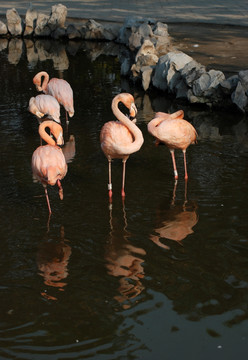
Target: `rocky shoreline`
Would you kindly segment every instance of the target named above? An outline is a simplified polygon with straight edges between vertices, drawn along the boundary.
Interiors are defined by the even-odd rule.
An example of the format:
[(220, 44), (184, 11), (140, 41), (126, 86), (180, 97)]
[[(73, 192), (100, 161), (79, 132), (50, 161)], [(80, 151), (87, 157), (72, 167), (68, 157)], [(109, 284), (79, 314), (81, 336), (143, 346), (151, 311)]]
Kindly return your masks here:
[(6, 11), (6, 23), (0, 20), (0, 37), (9, 39), (14, 38), (36, 39), (49, 38), (56, 40), (83, 41), (81, 40), (113, 42), (124, 45), (127, 50), (119, 54), (121, 76), (127, 77), (139, 85), (147, 92), (150, 88), (155, 88), (167, 93), (179, 100), (191, 104), (203, 104), (212, 107), (237, 110), (243, 113), (248, 113), (248, 70), (242, 70), (237, 74), (226, 78), (223, 72), (211, 69), (207, 71), (206, 67), (196, 61), (190, 56), (174, 47), (169, 34), (167, 24), (150, 19), (135, 17), (127, 18), (123, 24), (113, 23), (99, 23), (92, 19), (75, 22), (67, 19), (67, 9), (64, 5), (59, 4), (52, 6), (50, 15), (41, 14), (31, 7), (27, 10), (25, 17), (21, 17), (14, 8)]

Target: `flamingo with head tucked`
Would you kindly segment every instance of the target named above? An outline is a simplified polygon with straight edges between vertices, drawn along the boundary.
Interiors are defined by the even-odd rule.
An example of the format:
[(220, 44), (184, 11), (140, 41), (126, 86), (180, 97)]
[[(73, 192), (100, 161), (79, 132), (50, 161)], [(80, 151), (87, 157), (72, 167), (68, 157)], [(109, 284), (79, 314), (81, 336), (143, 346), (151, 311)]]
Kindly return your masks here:
[(184, 157), (185, 179), (188, 179), (187, 167), (186, 158), (186, 150), (190, 144), (196, 143), (197, 132), (193, 126), (187, 121), (183, 119), (184, 113), (182, 109), (172, 114), (169, 114), (161, 112), (157, 112), (154, 119), (148, 123), (148, 131), (157, 139), (156, 144), (160, 142), (164, 143), (169, 149), (171, 154), (173, 165), (175, 179), (178, 179), (178, 175), (175, 158), (174, 151), (176, 149), (182, 149)]
[[(42, 91), (47, 94), (51, 95), (56, 98), (59, 103), (65, 108), (66, 114), (66, 121), (68, 125), (68, 119), (67, 112), (71, 118), (74, 114), (73, 91), (70, 85), (67, 81), (63, 79), (53, 78), (49, 80), (49, 76), (47, 72), (42, 71), (34, 75), (33, 82), (36, 87), (38, 91)], [(42, 82), (42, 78), (44, 78), (43, 80)]]
[[(61, 148), (57, 145), (63, 145), (63, 134), (62, 127), (58, 124), (53, 121), (45, 121), (39, 125), (39, 133), (42, 139), (47, 142), (47, 145), (39, 146), (34, 152), (32, 156), (32, 169), (34, 178), (40, 182), (44, 187), (48, 208), (50, 215), (52, 211), (51, 210), (50, 203), (47, 190), (47, 185), (53, 185), (57, 184), (59, 188), (59, 194), (61, 201), (63, 198), (63, 189), (60, 181), (64, 178), (67, 172), (67, 166), (65, 158)], [(44, 130), (47, 128), (49, 128), (52, 135), (55, 137), (56, 141)]]
[(129, 110), (130, 117), (135, 117), (137, 113), (137, 110), (135, 105), (133, 96), (128, 93), (121, 93), (114, 97), (112, 101), (112, 110), (118, 121), (112, 121), (105, 123), (101, 130), (100, 137), (101, 147), (109, 163), (109, 184), (108, 182), (109, 198), (112, 199), (111, 163), (112, 159), (122, 159), (123, 164), (122, 185), (122, 189), (121, 193), (123, 198), (125, 197), (125, 174), (126, 162), (130, 154), (134, 153), (140, 149), (144, 140), (141, 130), (135, 125), (134, 121), (132, 121), (120, 111), (118, 104), (123, 103)]
[(40, 118), (44, 117), (45, 115), (54, 120), (58, 123), (60, 123), (60, 106), (56, 98), (50, 95), (40, 94), (42, 95), (38, 95), (35, 97), (31, 97), (29, 101), (29, 105), (28, 110), (33, 114)]

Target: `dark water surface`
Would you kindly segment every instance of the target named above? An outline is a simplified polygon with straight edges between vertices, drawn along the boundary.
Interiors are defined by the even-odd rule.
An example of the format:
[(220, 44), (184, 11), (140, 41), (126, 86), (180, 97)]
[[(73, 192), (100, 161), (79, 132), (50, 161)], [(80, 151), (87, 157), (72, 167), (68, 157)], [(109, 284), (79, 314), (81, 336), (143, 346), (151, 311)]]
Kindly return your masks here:
[[(117, 54), (122, 50), (108, 45), (68, 43), (66, 48), (55, 43), (40, 41), (33, 48), (33, 43), (16, 40), (6, 47), (1, 42), (0, 63), (1, 98), (0, 109), (1, 158), (0, 195), (1, 236), (0, 247), (0, 290), (1, 314), (0, 323), (0, 359), (94, 359), (99, 360), (122, 359), (245, 359), (248, 351), (248, 233), (247, 218), (248, 134), (247, 120), (238, 113), (224, 113), (183, 106), (169, 100), (161, 93), (144, 93), (120, 77), (118, 57), (108, 54)], [(53, 213), (50, 220), (42, 185), (33, 182), (31, 168), (32, 153), (40, 145), (37, 120), (26, 110), (30, 97), (37, 94), (32, 81), (33, 76), (40, 70), (46, 70), (52, 77), (62, 77), (69, 81), (74, 91), (75, 114), (64, 137), (75, 136), (76, 155), (68, 165), (68, 172), (62, 183), (64, 190), (64, 200), (60, 201), (57, 188), (48, 188)], [(145, 141), (140, 151), (130, 156), (127, 162), (126, 195), (125, 203), (121, 198), (121, 161), (113, 161), (113, 204), (109, 206), (107, 190), (108, 165), (99, 145), (100, 129), (106, 121), (113, 120), (111, 105), (112, 98), (121, 91), (130, 91), (134, 96), (138, 110), (137, 123), (143, 133)], [(183, 160), (181, 152), (176, 154), (180, 180), (175, 187), (169, 150), (162, 146), (154, 147), (154, 139), (147, 133), (147, 124), (157, 110), (171, 112), (180, 108), (184, 109), (186, 119), (193, 123), (199, 134), (198, 144), (189, 148), (187, 153), (189, 177), (187, 188), (183, 177)], [(61, 108), (62, 122), (65, 129), (64, 112)]]

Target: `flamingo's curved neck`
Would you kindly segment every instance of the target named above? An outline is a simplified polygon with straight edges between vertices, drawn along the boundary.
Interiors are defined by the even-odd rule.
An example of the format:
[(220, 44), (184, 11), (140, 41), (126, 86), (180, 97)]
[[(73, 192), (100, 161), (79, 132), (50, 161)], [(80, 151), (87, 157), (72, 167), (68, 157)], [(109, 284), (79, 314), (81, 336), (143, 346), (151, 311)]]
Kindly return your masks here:
[[(53, 121), (45, 121), (39, 125), (39, 133), (42, 139), (49, 145), (55, 146), (58, 142), (59, 137), (60, 138), (62, 130), (61, 126)], [(48, 128), (49, 128), (51, 132), (54, 136), (56, 138), (56, 142), (51, 136), (49, 136), (45, 129)], [(62, 144), (61, 142), (60, 144)]]
[[(43, 92), (46, 92), (47, 86), (49, 81), (49, 77), (48, 73), (44, 72), (41, 72), (40, 75), (40, 87)], [(42, 77), (44, 77), (43, 82), (42, 81)]]
[(136, 126), (134, 122), (133, 122), (126, 116), (121, 112), (118, 106), (118, 105), (121, 101), (125, 106), (125, 102), (123, 102), (121, 98), (117, 98), (113, 100), (112, 105), (112, 109), (113, 113), (118, 120), (129, 129), (129, 130), (132, 134), (134, 138), (134, 140), (130, 147), (130, 144), (127, 149), (126, 152), (128, 154), (139, 150), (142, 145), (144, 141), (142, 133), (140, 129)]

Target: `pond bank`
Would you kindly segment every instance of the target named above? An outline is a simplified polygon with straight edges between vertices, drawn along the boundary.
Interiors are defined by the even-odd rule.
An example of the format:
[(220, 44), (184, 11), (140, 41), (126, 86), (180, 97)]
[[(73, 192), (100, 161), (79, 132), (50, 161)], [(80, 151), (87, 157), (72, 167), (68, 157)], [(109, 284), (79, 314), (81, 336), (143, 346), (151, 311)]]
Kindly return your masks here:
[[(121, 73), (125, 76), (130, 76), (131, 79), (142, 83), (142, 87), (146, 90), (151, 86), (164, 91), (168, 90), (178, 98), (185, 99), (191, 103), (203, 103), (209, 106), (229, 106), (234, 104), (243, 112), (247, 112), (248, 97), (247, 93), (248, 85), (248, 71), (246, 71), (247, 55), (243, 53), (243, 49), (247, 47), (248, 28), (224, 25), (177, 23), (169, 24), (169, 31), (163, 29), (168, 25), (149, 18), (129, 17), (122, 23), (104, 21), (100, 23), (93, 20), (74, 18), (67, 18), (67, 8), (62, 4), (53, 6), (50, 16), (36, 12), (35, 22), (36, 26), (28, 35), (36, 37), (51, 37), (55, 39), (66, 38), (70, 40), (93, 40), (116, 41), (127, 46), (133, 54), (122, 57), (121, 64)], [(11, 36), (26, 36), (27, 20), (28, 9), (24, 22), (20, 19), (19, 32), (16, 32), (15, 24), (11, 32), (9, 22), (7, 27)], [(190, 65), (190, 71), (194, 70), (194, 78), (190, 83), (185, 79), (189, 74), (181, 71), (185, 65), (194, 60), (197, 64)], [(149, 49), (142, 53), (142, 58), (138, 58), (137, 52), (146, 38), (151, 40)], [(180, 60), (180, 65), (174, 63), (175, 59), (174, 55), (165, 58), (165, 65), (160, 62), (161, 58), (170, 52), (181, 53), (176, 55)], [(168, 84), (168, 71), (173, 70), (177, 81), (173, 80), (176, 86)], [(184, 80), (178, 89), (179, 77), (179, 69)], [(218, 61), (222, 62), (222, 70), (218, 69)], [(150, 52), (154, 44), (156, 49), (152, 49), (153, 55), (152, 62)], [(170, 29), (174, 27), (174, 34), (172, 38)], [(163, 72), (167, 72), (163, 78), (160, 76)], [(186, 29), (190, 30), (190, 35), (186, 34)], [(208, 49), (208, 53), (204, 49), (204, 45)], [(157, 72), (157, 80), (153, 81)], [(26, 26), (25, 31), (21, 20)], [(223, 88), (222, 81), (226, 81)], [(7, 15), (12, 12), (8, 10)], [(157, 49), (162, 47), (162, 51)], [(191, 84), (193, 80), (196, 84)], [(135, 53), (136, 57), (134, 62)]]

